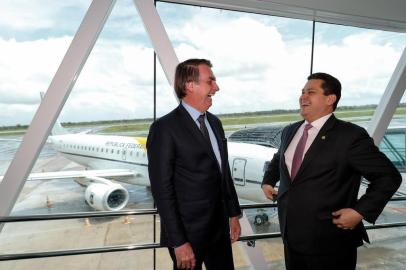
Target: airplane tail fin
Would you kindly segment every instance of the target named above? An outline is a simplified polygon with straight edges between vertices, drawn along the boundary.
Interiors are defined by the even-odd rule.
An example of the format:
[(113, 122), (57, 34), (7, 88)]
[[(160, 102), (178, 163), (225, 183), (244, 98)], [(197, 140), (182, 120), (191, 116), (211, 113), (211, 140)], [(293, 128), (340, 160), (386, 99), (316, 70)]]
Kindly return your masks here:
[(56, 120), (55, 124), (51, 131), (51, 135), (59, 135), (68, 134), (67, 130), (62, 126), (58, 120)]
[[(68, 132), (61, 124), (58, 119), (57, 119), (54, 125), (54, 126), (51, 131), (51, 135), (59, 135), (68, 134)], [(40, 92), (41, 100), (42, 101), (44, 97), (44, 92)]]

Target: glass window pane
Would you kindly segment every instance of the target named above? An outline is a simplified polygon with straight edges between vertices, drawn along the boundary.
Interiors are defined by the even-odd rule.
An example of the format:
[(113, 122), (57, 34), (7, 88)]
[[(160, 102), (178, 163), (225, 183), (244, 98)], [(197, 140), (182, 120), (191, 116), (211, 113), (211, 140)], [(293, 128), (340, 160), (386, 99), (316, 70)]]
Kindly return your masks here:
[[(40, 103), (40, 92), (46, 91), (73, 38), (76, 31), (91, 1), (75, 1), (70, 3), (60, 2), (48, 5), (43, 1), (1, 1), (0, 6), (0, 106), (0, 118), (0, 175), (4, 175), (21, 141), (23, 135)], [(44, 151), (41, 152), (40, 157), (44, 158), (55, 153), (45, 146)]]
[[(320, 23), (316, 23), (314, 57), (314, 72), (326, 72), (336, 77), (341, 81), (343, 89), (339, 107), (346, 106), (359, 106), (374, 105), (378, 104), (394, 70), (398, 62), (406, 43), (406, 33), (396, 33), (374, 30), (345, 26)], [(358, 114), (360, 116), (372, 116), (373, 109), (369, 107), (369, 110)]]
[[(269, 129), (299, 118), (297, 112), (299, 95), (310, 70), (312, 22), (270, 16), (168, 3), (158, 2), (157, 8), (180, 62), (190, 58), (208, 58), (213, 64), (213, 71), (220, 89), (213, 98), (213, 106), (208, 110), (219, 116), (223, 123), (228, 140), (229, 161), (240, 202), (260, 202), (267, 201), (260, 187), (265, 163), (271, 159), (277, 145), (270, 145)], [(249, 225), (254, 233), (280, 231), (275, 209), (253, 209), (246, 212)], [(157, 85), (157, 107), (158, 117), (172, 110), (177, 104), (173, 91), (166, 81), (162, 71), (158, 69), (158, 81), (163, 83)], [(248, 269), (251, 263), (246, 258), (245, 243), (233, 244), (236, 265), (236, 269)], [(256, 136), (246, 145), (247, 137), (243, 134), (243, 141), (231, 140), (232, 133), (264, 127), (265, 131), (255, 131)], [(281, 254), (279, 250), (276, 254), (264, 248), (263, 252), (272, 266), (274, 259), (281, 265)], [(275, 131), (275, 142), (280, 133)], [(255, 146), (252, 142), (262, 144)]]
[[(219, 116), (223, 123), (227, 137), (236, 131), (265, 126), (272, 128), (271, 124), (299, 119), (297, 113), (299, 95), (310, 69), (312, 22), (263, 15), (168, 3), (158, 2), (157, 9), (178, 57), (182, 61), (188, 58), (206, 58), (211, 60), (220, 90), (213, 98), (213, 105), (209, 110)], [(275, 150), (275, 145), (270, 145), (267, 140), (267, 146), (251, 146), (242, 151), (240, 147), (232, 147), (229, 142), (230, 165), (239, 195), (244, 194), (243, 198), (258, 201), (265, 201), (260, 186), (265, 162), (269, 161)], [(163, 83), (157, 85), (157, 111), (160, 116), (172, 110), (177, 104), (172, 90), (167, 84), (162, 72), (158, 69), (158, 81)], [(239, 171), (247, 174), (238, 176)], [(285, 110), (294, 110), (290, 114)]]
[[(86, 211), (101, 207), (92, 207), (84, 201), (86, 191), (91, 184), (90, 180), (83, 177), (76, 183), (73, 177), (65, 179), (48, 179), (49, 172), (110, 169), (117, 169), (134, 171), (134, 175), (129, 177), (105, 176), (106, 180), (118, 180), (121, 188), (129, 191), (128, 196), (130, 200), (128, 206), (142, 208), (152, 207), (152, 199), (146, 187), (149, 183), (147, 176), (147, 165), (146, 156), (130, 157), (126, 149), (138, 149), (145, 152), (146, 135), (153, 116), (153, 52), (139, 15), (131, 0), (117, 2), (83, 68), (58, 120), (65, 126), (56, 133), (83, 133), (70, 136), (50, 136), (33, 168), (32, 172), (43, 173), (38, 180), (31, 182), (27, 181), (19, 200), (15, 206), (13, 214), (17, 215), (28, 214)], [(33, 71), (29, 76), (33, 76), (34, 80), (40, 80), (44, 88), (31, 87), (29, 92), (17, 92), (17, 96), (24, 99), (33, 91), (38, 91), (35, 95), (36, 107), (40, 100), (39, 91), (45, 91), (61, 60), (43, 72), (46, 77)], [(17, 148), (22, 137), (13, 135), (7, 141), (1, 140), (2, 150), (0, 157), (6, 161), (1, 167), (3, 175)], [(66, 30), (60, 34), (67, 41), (65, 46), (59, 46), (60, 56), (64, 55), (81, 20), (78, 17), (73, 26), (66, 27), (70, 32)], [(72, 6), (56, 4), (52, 10), (58, 11), (66, 17), (70, 14)], [(54, 42), (55, 31), (44, 32), (43, 43)], [(97, 153), (94, 147), (109, 147), (112, 152)], [(54, 27), (59, 24), (60, 18), (51, 16), (49, 20)], [(76, 9), (83, 8), (83, 16), (87, 8), (81, 4)], [(53, 202), (52, 207), (46, 207), (45, 201)], [(125, 198), (117, 194), (113, 199)], [(120, 137), (106, 137), (112, 135), (120, 135)], [(78, 148), (67, 147), (73, 144)], [(49, 59), (44, 53), (41, 57)], [(91, 177), (98, 175), (90, 173)], [(102, 192), (108, 192), (105, 187)], [(63, 36), (70, 34), (69, 38)], [(96, 197), (101, 196), (100, 191)], [(66, 22), (59, 25), (67, 25)], [(19, 121), (15, 117), (13, 121)], [(140, 136), (135, 138), (130, 136)]]
[[(53, 214), (59, 213), (104, 210), (106, 204), (115, 205), (123, 198), (128, 197), (129, 201), (124, 209), (151, 208), (153, 204), (148, 186), (145, 138), (153, 116), (153, 50), (132, 0), (117, 2), (85, 64), (59, 118), (67, 135), (50, 136), (33, 168), (32, 173), (40, 173), (42, 177), (46, 174), (79, 172), (82, 176), (70, 176), (64, 179), (51, 178), (27, 181), (13, 209), (12, 215)], [(44, 1), (22, 5), (15, 1), (15, 5), (1, 10), (2, 15), (5, 10), (13, 16), (12, 10), (16, 9), (27, 15), (34, 11), (39, 12), (38, 18), (31, 18), (30, 23), (37, 21), (44, 24), (37, 27), (22, 26), (21, 33), (15, 29), (17, 25), (10, 25), (10, 30), (5, 31), (6, 37), (0, 36), (0, 46), (5, 44), (20, 51), (6, 51), (16, 59), (14, 64), (10, 56), (0, 54), (0, 71), (10, 69), (17, 74), (4, 79), (0, 85), (0, 93), (15, 93), (15, 98), (6, 100), (0, 99), (0, 106), (17, 104), (20, 111), (11, 118), (0, 118), (4, 123), (19, 124), (28, 124), (40, 101), (39, 92), (46, 91), (91, 1), (75, 1), (69, 4), (54, 2), (44, 6)], [(107, 245), (153, 242), (153, 217), (148, 215), (142, 217), (112, 218), (15, 223), (6, 224), (0, 234), (0, 253), (4, 253), (92, 247)], [(17, 148), (23, 135), (19, 134), (6, 141), (0, 140), (0, 175), (3, 175)], [(102, 176), (93, 174), (94, 169), (108, 169), (133, 170), (133, 176)], [(138, 259), (128, 260), (128, 269), (144, 261), (148, 263), (145, 269), (151, 268), (153, 257), (142, 252)], [(138, 157), (130, 156), (128, 150), (144, 152)], [(115, 257), (110, 255), (97, 255), (101, 262), (106, 257)], [(6, 111), (14, 111), (12, 107), (1, 107)], [(110, 186), (119, 191), (109, 193)], [(103, 185), (103, 181), (109, 181), (112, 185)], [(0, 25), (6, 24), (1, 15)], [(98, 148), (110, 149), (99, 153)], [(101, 266), (96, 262), (94, 270)], [(9, 35), (15, 32), (15, 37)]]
[[(180, 61), (190, 58), (208, 58), (213, 62), (213, 67), (220, 89), (214, 98), (214, 102), (210, 111), (219, 114), (245, 112), (267, 111), (281, 109), (297, 109), (298, 97), (301, 88), (310, 69), (311, 40), (312, 22), (223, 10), (168, 3), (158, 2), (157, 9)], [(162, 90), (158, 95), (158, 100), (173, 95), (171, 91), (167, 92)], [(191, 16), (185, 16), (181, 14), (191, 14)]]
[[(397, 108), (393, 117), (386, 132), (379, 145), (380, 150), (391, 160), (396, 167), (402, 174), (406, 173), (406, 116), (405, 103), (401, 101), (401, 102)], [(406, 190), (404, 187), (404, 181), (402, 185), (399, 189), (399, 194), (397, 195), (402, 195), (406, 194)], [(406, 95), (403, 95), (403, 101)]]

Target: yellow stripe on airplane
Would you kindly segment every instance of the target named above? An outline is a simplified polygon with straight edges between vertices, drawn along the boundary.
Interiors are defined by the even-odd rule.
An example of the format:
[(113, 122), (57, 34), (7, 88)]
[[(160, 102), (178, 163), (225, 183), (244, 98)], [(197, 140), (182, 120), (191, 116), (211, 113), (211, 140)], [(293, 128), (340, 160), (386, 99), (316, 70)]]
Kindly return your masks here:
[(146, 149), (146, 145), (147, 139), (146, 137), (135, 137), (135, 138), (138, 142), (139, 144), (143, 146), (144, 149)]

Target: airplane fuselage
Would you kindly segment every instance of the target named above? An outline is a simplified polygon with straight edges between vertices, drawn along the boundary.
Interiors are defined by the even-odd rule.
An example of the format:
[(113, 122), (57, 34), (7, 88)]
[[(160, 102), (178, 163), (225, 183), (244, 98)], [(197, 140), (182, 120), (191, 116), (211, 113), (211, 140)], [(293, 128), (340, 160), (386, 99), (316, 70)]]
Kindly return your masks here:
[[(69, 159), (83, 166), (94, 169), (127, 169), (135, 172), (135, 177), (130, 178), (123, 181), (133, 184), (149, 186), (148, 167), (148, 163), (146, 151), (146, 138), (119, 136), (113, 136), (89, 134), (66, 134), (62, 135), (54, 135), (50, 137), (52, 143), (55, 149)], [(273, 148), (252, 144), (236, 142), (228, 142), (229, 163), (232, 175), (239, 197), (253, 201), (265, 202), (266, 200), (260, 187), (264, 172), (264, 168), (266, 164), (277, 150)]]
[(261, 188), (262, 181), (265, 170), (265, 168), (277, 151), (277, 149), (269, 147), (253, 144), (237, 142), (228, 142), (229, 165), (236, 189), (239, 197), (252, 201), (259, 202), (269, 202), (264, 195)]
[(54, 148), (59, 152), (69, 159), (81, 165), (94, 169), (126, 169), (134, 171), (135, 175), (129, 182), (133, 184), (145, 185), (149, 185), (148, 169), (148, 165), (145, 146), (145, 139), (141, 138), (121, 136), (93, 135), (94, 134), (66, 134), (64, 135), (55, 135), (50, 137)]

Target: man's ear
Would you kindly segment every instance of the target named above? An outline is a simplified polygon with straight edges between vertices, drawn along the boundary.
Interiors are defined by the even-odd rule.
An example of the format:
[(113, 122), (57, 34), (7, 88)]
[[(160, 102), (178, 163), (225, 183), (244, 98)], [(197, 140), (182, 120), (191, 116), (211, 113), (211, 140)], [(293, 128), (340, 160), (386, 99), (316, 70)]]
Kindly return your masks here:
[(185, 90), (188, 91), (193, 91), (194, 86), (194, 82), (192, 81), (188, 82), (186, 82), (185, 85)]
[(332, 105), (336, 102), (337, 98), (336, 95), (332, 94), (330, 95), (328, 95), (327, 98), (327, 103), (328, 105)]

